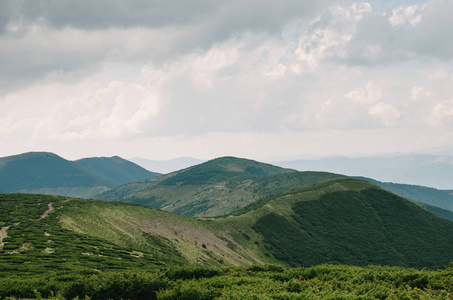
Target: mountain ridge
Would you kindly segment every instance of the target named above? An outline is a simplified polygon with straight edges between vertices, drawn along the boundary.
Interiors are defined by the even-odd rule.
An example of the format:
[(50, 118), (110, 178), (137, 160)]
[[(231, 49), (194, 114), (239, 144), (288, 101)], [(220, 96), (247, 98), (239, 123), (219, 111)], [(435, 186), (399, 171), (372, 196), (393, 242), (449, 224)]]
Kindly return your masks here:
[(219, 158), (194, 166), (142, 182), (126, 184), (95, 197), (102, 200), (126, 202), (144, 204), (187, 216), (210, 217), (228, 214), (261, 198), (337, 178), (342, 178), (346, 176), (322, 172), (299, 172), (291, 169), (287, 169), (256, 161), (228, 156)]
[(150, 172), (132, 163), (118, 157), (108, 158), (90, 158), (74, 161), (67, 160), (53, 153), (45, 152), (29, 152), (21, 154), (0, 158), (0, 193), (12, 193), (16, 192), (29, 193), (57, 194), (69, 196), (82, 197), (89, 197), (127, 182), (142, 180), (160, 175), (155, 173)]

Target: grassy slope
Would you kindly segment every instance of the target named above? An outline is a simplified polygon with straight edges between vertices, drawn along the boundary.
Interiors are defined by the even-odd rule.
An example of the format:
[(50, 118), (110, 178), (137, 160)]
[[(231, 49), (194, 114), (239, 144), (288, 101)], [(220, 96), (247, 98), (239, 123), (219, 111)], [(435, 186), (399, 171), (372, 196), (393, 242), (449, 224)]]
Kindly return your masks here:
[[(115, 203), (92, 200), (74, 199), (56, 196), (21, 194), (2, 194), (0, 198), (0, 227), (8, 236), (3, 239), (0, 251), (0, 264), (4, 272), (13, 271), (17, 274), (44, 272), (50, 270), (57, 272), (105, 270), (152, 269), (166, 266), (191, 264), (215, 266), (246, 264), (259, 262), (247, 251), (227, 236), (222, 236), (209, 221), (201, 221), (176, 215), (145, 206), (122, 203)], [(42, 219), (38, 219), (48, 207), (51, 202), (54, 210)]]
[[(168, 264), (180, 264), (186, 261), (164, 239), (158, 238), (146, 240), (147, 247), (131, 247), (126, 243), (117, 243), (112, 239), (94, 235), (79, 231), (68, 230), (66, 226), (61, 226), (60, 220), (64, 218), (65, 213), (75, 206), (83, 205), (86, 200), (71, 199), (68, 203), (66, 198), (55, 196), (15, 194), (0, 195), (0, 227), (10, 226), (6, 232), (8, 236), (2, 240), (4, 244), (0, 252), (0, 261), (2, 272), (17, 274), (52, 272), (91, 272), (95, 270), (121, 270), (142, 268), (151, 269)], [(38, 219), (48, 207), (51, 202), (54, 209), (46, 218)], [(99, 223), (101, 231), (103, 225)]]
[(217, 220), (239, 243), (255, 252), (257, 256), (270, 261), (284, 263), (291, 266), (308, 266), (325, 263), (334, 263), (358, 265), (378, 264), (383, 265), (395, 265), (421, 268), (425, 267), (434, 268), (447, 266), (453, 259), (453, 223), (431, 214), (408, 201), (368, 183), (348, 179), (284, 195), (256, 204), (254, 209), (234, 218), (226, 218)]
[[(122, 203), (75, 199), (52, 196), (16, 194), (0, 195), (0, 229), (10, 226), (6, 231), (8, 236), (0, 253), (0, 264), (3, 271), (19, 274), (48, 272), (71, 272), (75, 270), (91, 273), (96, 270), (153, 269), (166, 266), (191, 264), (213, 266), (218, 266), (260, 263), (276, 263), (291, 266), (311, 266), (324, 263), (362, 265), (372, 264), (435, 268), (443, 267), (453, 260), (453, 223), (432, 215), (414, 204), (371, 184), (358, 180), (344, 179), (276, 196), (257, 202), (242, 210), (242, 214), (221, 218), (200, 220), (176, 215), (145, 206)], [(39, 219), (50, 203), (56, 208), (46, 218)]]
[(163, 176), (144, 182), (128, 184), (103, 194), (100, 198), (104, 200), (137, 203), (148, 205), (186, 216), (210, 217), (228, 214), (249, 204), (265, 197), (335, 179), (345, 177), (340, 175), (320, 172), (297, 172), (254, 161), (229, 157), (217, 159), (180, 171)]

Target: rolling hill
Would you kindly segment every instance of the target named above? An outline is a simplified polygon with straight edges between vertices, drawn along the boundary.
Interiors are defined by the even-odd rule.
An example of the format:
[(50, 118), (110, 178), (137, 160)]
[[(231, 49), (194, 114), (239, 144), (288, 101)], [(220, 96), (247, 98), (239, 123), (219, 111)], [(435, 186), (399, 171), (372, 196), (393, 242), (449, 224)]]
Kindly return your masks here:
[(149, 270), (177, 265), (221, 266), (271, 263), (295, 267), (307, 267), (326, 263), (363, 266), (372, 264), (434, 269), (446, 267), (453, 259), (453, 223), (431, 214), (409, 201), (369, 183), (353, 179), (340, 179), (260, 200), (227, 217), (202, 219), (189, 218), (141, 205), (124, 203), (77, 199), (55, 196), (20, 194), (0, 194), (0, 227), (1, 235), (0, 264), (2, 272), (28, 273), (57, 272), (97, 272), (94, 270), (119, 270), (132, 269)]
[(322, 172), (300, 172), (290, 169), (286, 169), (250, 160), (232, 157), (221, 157), (186, 169), (141, 182), (127, 184), (101, 194), (98, 198), (103, 200), (135, 203), (148, 205), (178, 214), (187, 216), (210, 217), (228, 214), (262, 198), (334, 179), (345, 178), (345, 176)]
[(358, 265), (394, 265), (421, 268), (425, 267), (436, 268), (448, 265), (453, 258), (453, 223), (427, 212), (409, 201), (369, 183), (352, 179), (345, 179), (323, 184), (259, 201), (237, 212), (235, 217), (218, 219), (217, 223), (230, 235), (236, 237), (236, 241), (248, 249), (252, 249), (260, 258), (269, 257), (270, 261), (282, 263), (292, 266), (308, 266), (327, 263)]
[(161, 174), (150, 172), (132, 163), (118, 157), (106, 158), (91, 158), (74, 161), (69, 161), (58, 156), (52, 153), (42, 152), (31, 152), (18, 155), (0, 158), (0, 193), (36, 193), (62, 195), (87, 198), (104, 191), (128, 182), (143, 180), (155, 177)]

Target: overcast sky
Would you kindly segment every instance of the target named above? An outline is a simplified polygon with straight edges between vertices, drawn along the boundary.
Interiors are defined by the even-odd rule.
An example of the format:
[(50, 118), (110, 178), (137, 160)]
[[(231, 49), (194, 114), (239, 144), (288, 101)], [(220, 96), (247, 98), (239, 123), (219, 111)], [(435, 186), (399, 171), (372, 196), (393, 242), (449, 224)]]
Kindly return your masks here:
[(424, 151), (434, 148), (453, 149), (453, 0), (416, 1), (371, 1), (367, 2), (318, 0), (258, 1), (167, 0), (161, 1), (139, 0), (0, 0), (0, 157), (31, 151), (50, 151), (69, 159), (85, 157), (119, 155), (125, 158), (138, 157), (161, 160), (184, 156), (206, 159), (227, 155), (257, 159), (314, 154), (319, 155), (342, 155)]

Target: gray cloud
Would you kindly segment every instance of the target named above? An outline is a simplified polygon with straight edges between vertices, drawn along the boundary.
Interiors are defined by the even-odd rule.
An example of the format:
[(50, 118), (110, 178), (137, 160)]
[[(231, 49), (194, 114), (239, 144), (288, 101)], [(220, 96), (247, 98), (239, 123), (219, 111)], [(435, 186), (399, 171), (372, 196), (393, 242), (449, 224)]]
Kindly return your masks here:
[(115, 0), (78, 1), (60, 0), (5, 0), (0, 2), (0, 89), (5, 92), (43, 79), (51, 73), (68, 73), (83, 74), (97, 69), (107, 62), (138, 62), (144, 64), (151, 61), (155, 64), (164, 63), (178, 56), (194, 51), (207, 50), (213, 45), (247, 33), (280, 34), (286, 24), (292, 20), (301, 19), (311, 20), (324, 8), (335, 1), (331, 0), (311, 1), (302, 1), (296, 0), (276, 2), (248, 1), (208, 1), (204, 0), (186, 1), (172, 0), (158, 1), (136, 0), (127, 1)]
[(450, 19), (453, 8), (453, 2), (449, 1), (435, 0), (427, 2), (425, 6), (418, 5), (420, 19), (412, 25), (409, 21), (401, 20), (402, 23), (392, 24), (389, 19), (391, 18), (392, 10), (388, 10), (385, 14), (368, 14), (357, 24), (357, 32), (349, 44), (347, 50), (348, 54), (344, 62), (351, 64), (364, 65), (371, 65), (388, 64), (405, 61), (425, 59), (430, 59), (449, 60), (453, 59), (453, 40), (449, 37), (453, 31), (453, 24)]

